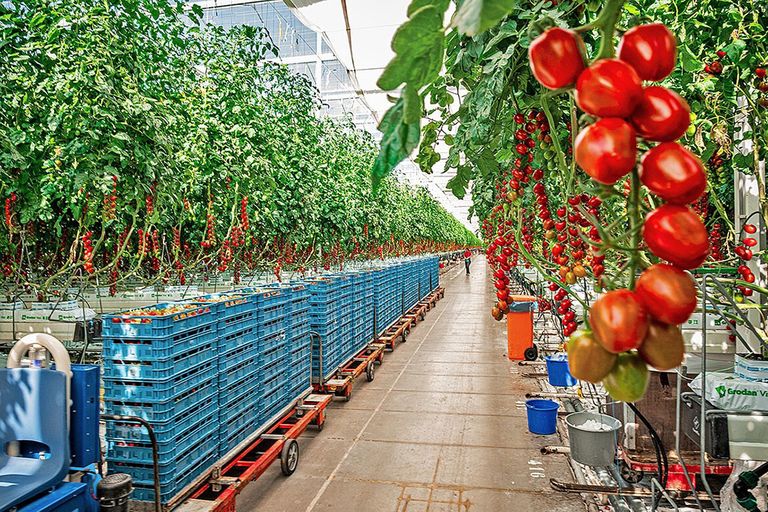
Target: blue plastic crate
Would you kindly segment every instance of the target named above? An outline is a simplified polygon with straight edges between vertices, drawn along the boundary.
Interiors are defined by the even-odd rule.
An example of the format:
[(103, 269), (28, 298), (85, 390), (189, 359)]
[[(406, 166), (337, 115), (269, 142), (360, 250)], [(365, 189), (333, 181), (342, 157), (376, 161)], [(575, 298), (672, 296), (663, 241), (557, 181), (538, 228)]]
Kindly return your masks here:
[(254, 310), (257, 302), (257, 297), (253, 294), (245, 294), (235, 291), (227, 292), (207, 294), (193, 299), (189, 303), (203, 305), (209, 305), (213, 310), (215, 315), (218, 320), (225, 320), (237, 315)]
[(138, 338), (116, 338), (104, 337), (102, 353), (104, 359), (125, 361), (165, 360), (184, 354), (189, 350), (212, 341), (216, 340), (216, 327), (213, 321), (170, 336), (155, 338), (150, 337)]
[[(216, 443), (206, 443), (194, 452), (198, 457), (185, 467), (179, 467), (175, 465), (160, 468), (160, 490), (162, 503), (167, 503), (180, 491), (216, 462), (218, 455)], [(149, 464), (140, 465), (123, 463), (119, 461), (112, 461), (108, 460), (111, 473), (119, 472), (130, 474), (133, 478), (133, 492), (130, 499), (138, 501), (154, 501), (153, 465)]]
[[(240, 354), (233, 354), (233, 358), (225, 363), (223, 361), (219, 363), (218, 384), (220, 388), (229, 388), (258, 373), (258, 369), (260, 365), (260, 356), (258, 352), (255, 348), (250, 348)], [(226, 367), (221, 366), (226, 363)]]
[(308, 336), (301, 338), (295, 338), (291, 341), (290, 345), (289, 350), (291, 354), (291, 361), (301, 360), (305, 358), (309, 359), (311, 351), (311, 341)]
[(271, 379), (276, 375), (284, 374), (286, 368), (289, 361), (288, 353), (284, 351), (280, 355), (280, 356), (267, 363), (263, 364), (258, 373), (260, 381), (265, 382)]
[[(216, 400), (204, 400), (179, 413), (170, 420), (163, 422), (154, 422), (152, 426), (157, 440), (172, 440), (178, 438), (191, 427), (217, 413), (218, 405)], [(107, 438), (130, 440), (141, 442), (149, 442), (150, 438), (146, 428), (142, 425), (132, 422), (109, 421), (106, 425), (106, 432)]]
[(286, 324), (286, 318), (285, 314), (276, 316), (268, 320), (263, 321), (260, 326), (260, 331), (263, 337), (268, 337), (275, 334), (279, 333), (285, 330)]
[(217, 325), (217, 331), (219, 336), (232, 334), (248, 328), (256, 328), (259, 322), (257, 312), (254, 308), (231, 315), (231, 316), (218, 320)]
[[(157, 440), (158, 458), (161, 463), (176, 463), (182, 465), (189, 460), (185, 459), (187, 451), (192, 450), (202, 442), (218, 431), (217, 422), (214, 418), (217, 416), (213, 413), (203, 418), (185, 431), (181, 432), (177, 439)], [(138, 442), (134, 440), (123, 440), (107, 437), (107, 452), (111, 460), (126, 462), (136, 462), (140, 463), (153, 462), (153, 450), (151, 442)]]
[(218, 374), (218, 365), (214, 354), (211, 350), (204, 361), (170, 378), (158, 380), (137, 379), (139, 380), (103, 378), (104, 395), (105, 399), (124, 401), (159, 402), (165, 402), (190, 390), (197, 388), (201, 383), (211, 381)]
[(219, 389), (217, 402), (219, 408), (222, 413), (235, 409), (241, 408), (243, 402), (247, 402), (254, 403), (259, 392), (259, 387), (262, 382), (259, 371), (255, 371), (252, 375), (245, 377), (239, 381), (232, 384), (225, 388), (223, 387)]
[(260, 390), (262, 386), (261, 380), (257, 378), (248, 380), (239, 390), (233, 392), (233, 396), (227, 398), (226, 404), (220, 402), (219, 423), (223, 424), (227, 423), (240, 416), (245, 410), (258, 408), (260, 402), (261, 396)]
[[(213, 322), (216, 318), (210, 305), (197, 306), (192, 304), (172, 303), (162, 303), (154, 306), (132, 310), (126, 313), (104, 316), (102, 326), (102, 336), (117, 338), (165, 338)], [(185, 308), (180, 311), (176, 311), (162, 315), (141, 314), (155, 310), (162, 310), (169, 308)]]
[(260, 339), (257, 344), (259, 353), (263, 355), (267, 355), (279, 348), (284, 347), (289, 339), (286, 334), (282, 332), (278, 332), (269, 336), (266, 336)]
[(268, 421), (274, 416), (283, 408), (288, 405), (291, 398), (290, 391), (280, 387), (267, 396), (265, 396), (262, 402), (261, 415), (261, 421), (264, 422)]
[(250, 326), (230, 333), (219, 336), (218, 341), (218, 352), (224, 354), (225, 358), (229, 359), (232, 352), (239, 352), (245, 349), (252, 348), (258, 348), (259, 344), (259, 333), (255, 326)]
[(223, 456), (253, 434), (261, 426), (259, 416), (260, 410), (253, 409), (246, 411), (242, 415), (226, 425), (222, 425), (219, 430), (220, 444), (219, 455)]
[(222, 443), (228, 443), (232, 441), (240, 442), (234, 439), (246, 429), (255, 430), (258, 426), (260, 411), (260, 403), (256, 406), (247, 408), (228, 420), (220, 422), (218, 433)]
[(214, 357), (216, 353), (216, 344), (213, 340), (208, 343), (192, 347), (179, 355), (168, 359), (148, 359), (139, 361), (104, 359), (103, 365), (104, 369), (104, 378), (111, 379), (140, 379), (151, 381), (169, 379), (181, 373)]
[(152, 401), (125, 400), (104, 398), (105, 409), (108, 414), (127, 416), (137, 416), (152, 423), (164, 423), (186, 412), (189, 408), (209, 400), (217, 394), (216, 379), (215, 375), (211, 380), (199, 382), (199, 384), (165, 401), (158, 402)]

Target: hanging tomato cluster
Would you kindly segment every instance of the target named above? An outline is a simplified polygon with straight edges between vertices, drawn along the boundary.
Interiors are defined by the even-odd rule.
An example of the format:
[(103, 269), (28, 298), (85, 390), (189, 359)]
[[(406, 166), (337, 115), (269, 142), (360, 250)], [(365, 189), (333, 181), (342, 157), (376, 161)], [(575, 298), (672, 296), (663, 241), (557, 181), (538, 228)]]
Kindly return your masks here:
[[(748, 235), (754, 235), (757, 231), (756, 225), (750, 224), (744, 224), (742, 228), (743, 232), (747, 235), (742, 240), (740, 245), (736, 247), (734, 251), (739, 258), (745, 262), (749, 262), (753, 257), (753, 253), (752, 248), (756, 246), (757, 242), (756, 238)], [(746, 264), (742, 263), (737, 269), (743, 280), (749, 283), (755, 283), (755, 276), (751, 269)], [(742, 296), (748, 297), (753, 295), (753, 290), (745, 286), (741, 285), (737, 287)]]
[[(605, 56), (586, 66), (584, 44), (577, 32), (560, 28), (550, 28), (533, 41), (529, 51), (531, 70), (540, 83), (549, 89), (574, 88), (576, 105), (595, 120), (579, 132), (574, 145), (575, 162), (596, 182), (610, 187), (630, 175), (627, 209), (636, 215), (640, 208), (640, 183), (664, 203), (649, 212), (642, 225), (642, 238), (649, 251), (666, 262), (653, 265), (643, 271), (633, 289), (635, 269), (631, 266), (630, 287), (608, 291), (596, 300), (589, 310), (589, 330), (577, 332), (569, 343), (571, 373), (579, 379), (603, 383), (611, 395), (618, 400), (635, 401), (644, 394), (647, 383), (647, 365), (662, 370), (674, 368), (683, 361), (684, 342), (678, 325), (686, 321), (695, 309), (697, 302), (695, 282), (685, 271), (698, 267), (709, 254), (709, 235), (700, 217), (688, 205), (701, 197), (706, 187), (706, 175), (700, 159), (676, 141), (686, 133), (690, 123), (690, 110), (686, 101), (673, 91), (658, 85), (643, 86), (643, 81), (656, 82), (666, 77), (675, 67), (676, 43), (673, 34), (661, 23), (636, 26), (626, 32), (620, 41), (617, 58)], [(641, 158), (637, 169), (638, 137), (650, 147)], [(639, 251), (640, 226), (632, 224), (629, 229), (635, 231), (633, 252)], [(599, 234), (595, 228), (593, 241), (599, 243)], [(603, 262), (592, 261), (593, 270)], [(564, 290), (558, 290), (555, 297), (564, 296)], [(552, 253), (561, 252), (557, 244)]]

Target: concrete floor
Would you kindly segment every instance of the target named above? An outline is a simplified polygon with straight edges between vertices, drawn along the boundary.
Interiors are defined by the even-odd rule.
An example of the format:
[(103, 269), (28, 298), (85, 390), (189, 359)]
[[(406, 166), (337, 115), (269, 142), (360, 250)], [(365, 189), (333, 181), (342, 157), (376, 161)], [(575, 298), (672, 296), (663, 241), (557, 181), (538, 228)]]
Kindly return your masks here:
[(585, 511), (585, 507), (579, 496), (558, 494), (549, 488), (549, 478), (574, 481), (564, 455), (541, 456), (540, 447), (563, 443), (557, 436), (533, 436), (527, 431), (524, 393), (540, 389), (534, 379), (523, 377), (505, 357), (506, 331), (504, 324), (493, 321), (489, 313), (494, 298), (484, 258), (475, 258), (471, 276), (464, 276), (463, 267), (451, 270), (442, 279), (447, 294), (396, 350), (386, 355), (371, 384), (359, 378), (350, 403), (334, 402), (328, 410), (326, 428), (321, 432), (310, 430), (300, 439), (301, 457), (298, 469), (290, 478), (283, 477), (277, 463), (238, 497), (237, 511), (282, 512), (306, 511), (409, 512)]

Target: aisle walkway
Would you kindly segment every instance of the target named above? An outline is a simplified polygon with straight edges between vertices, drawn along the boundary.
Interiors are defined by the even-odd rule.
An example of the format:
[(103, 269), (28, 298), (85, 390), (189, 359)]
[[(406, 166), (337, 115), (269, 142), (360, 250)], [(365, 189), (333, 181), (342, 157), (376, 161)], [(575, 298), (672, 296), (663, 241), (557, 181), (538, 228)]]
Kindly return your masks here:
[(505, 327), (489, 317), (493, 296), (484, 259), (476, 259), (470, 276), (464, 276), (463, 266), (444, 275), (445, 298), (394, 352), (387, 354), (372, 383), (360, 379), (349, 403), (335, 402), (328, 412), (326, 428), (321, 432), (309, 431), (301, 440), (301, 460), (297, 472), (289, 478), (281, 476), (278, 463), (239, 497), (237, 511), (305, 512), (336, 511), (365, 512), (420, 512), (585, 511), (580, 498), (551, 492), (548, 483), (550, 477), (573, 481), (564, 455), (541, 456), (541, 446), (561, 443), (557, 436), (539, 437), (527, 432), (524, 402), (525, 393), (539, 388), (534, 380), (522, 377), (505, 358)]

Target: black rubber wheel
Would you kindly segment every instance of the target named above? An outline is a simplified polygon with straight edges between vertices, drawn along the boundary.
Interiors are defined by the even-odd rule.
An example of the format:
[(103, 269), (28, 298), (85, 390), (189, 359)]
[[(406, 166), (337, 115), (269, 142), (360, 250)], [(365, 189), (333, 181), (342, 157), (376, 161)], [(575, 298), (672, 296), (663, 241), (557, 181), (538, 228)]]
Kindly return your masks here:
[(538, 350), (536, 346), (534, 344), (534, 346), (527, 348), (524, 352), (524, 356), (527, 361), (534, 361), (537, 359), (538, 355)]
[(366, 378), (368, 382), (372, 382), (374, 380), (375, 376), (375, 365), (373, 361), (370, 361), (367, 366), (365, 371), (366, 375)]
[(410, 332), (409, 328), (402, 332), (401, 338), (403, 343), (407, 341), (407, 337), (409, 336)]
[(325, 421), (326, 423), (326, 418), (324, 412), (321, 412), (318, 416), (318, 418), (316, 423), (316, 427), (318, 431), (322, 431), (324, 429)]
[(281, 470), (284, 476), (291, 476), (296, 470), (298, 466), (300, 453), (299, 452), (299, 447), (298, 442), (294, 439), (289, 439), (284, 442), (281, 454)]

